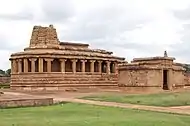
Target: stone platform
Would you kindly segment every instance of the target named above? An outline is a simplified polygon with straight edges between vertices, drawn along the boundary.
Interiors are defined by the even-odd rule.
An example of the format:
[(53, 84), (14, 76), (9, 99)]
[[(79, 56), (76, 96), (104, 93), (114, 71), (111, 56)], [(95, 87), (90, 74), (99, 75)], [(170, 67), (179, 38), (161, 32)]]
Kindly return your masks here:
[(23, 107), (38, 106), (52, 105), (53, 103), (53, 98), (44, 97), (40, 97), (27, 95), (18, 95), (11, 92), (9, 93), (10, 92), (6, 92), (0, 96), (0, 108), (4, 108), (17, 107)]

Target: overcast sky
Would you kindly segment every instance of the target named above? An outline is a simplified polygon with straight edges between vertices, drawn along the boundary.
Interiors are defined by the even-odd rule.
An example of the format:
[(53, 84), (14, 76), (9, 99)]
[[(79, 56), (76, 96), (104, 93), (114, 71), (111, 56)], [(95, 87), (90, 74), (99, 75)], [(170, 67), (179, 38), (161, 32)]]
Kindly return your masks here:
[(1, 61), (0, 64), (0, 69), (6, 69), (10, 67), (9, 57), (11, 53), (21, 51), (29, 45), (32, 29), (34, 25), (47, 26), (52, 23), (57, 30), (60, 41), (76, 41), (90, 44), (90, 48), (96, 48), (105, 49), (109, 51), (113, 51), (115, 55), (125, 57), (127, 61), (131, 61), (135, 57), (159, 56), (163, 56), (165, 50), (167, 50), (169, 56), (176, 57), (177, 62), (190, 63), (190, 0), (0, 0), (0, 56)]

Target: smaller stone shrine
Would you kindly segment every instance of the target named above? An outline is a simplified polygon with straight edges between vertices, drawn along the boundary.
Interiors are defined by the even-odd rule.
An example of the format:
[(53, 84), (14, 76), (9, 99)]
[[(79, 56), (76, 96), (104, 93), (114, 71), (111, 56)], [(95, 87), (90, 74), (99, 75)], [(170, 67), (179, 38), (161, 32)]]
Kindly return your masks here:
[(120, 65), (119, 68), (119, 86), (122, 87), (133, 88), (148, 89), (156, 89), (171, 90), (175, 88), (180, 88), (185, 86), (185, 78), (186, 78), (184, 74), (185, 69), (180, 65), (178, 63), (174, 63), (175, 58), (167, 56), (167, 52), (165, 51), (163, 57), (156, 57), (138, 58), (134, 58), (132, 62), (127, 64)]

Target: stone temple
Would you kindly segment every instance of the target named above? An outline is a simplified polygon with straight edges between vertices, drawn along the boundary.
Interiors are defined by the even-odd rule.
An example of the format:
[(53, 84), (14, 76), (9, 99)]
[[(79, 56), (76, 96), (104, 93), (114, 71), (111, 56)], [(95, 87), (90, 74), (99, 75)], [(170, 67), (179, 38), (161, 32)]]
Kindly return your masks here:
[(51, 24), (49, 27), (35, 26), (33, 28), (32, 34), (30, 42), (29, 47), (25, 48), (23, 52), (20, 52), (12, 54), (10, 59), (11, 61), (11, 89), (22, 90), (63, 90), (67, 91), (72, 90), (73, 91), (84, 89), (113, 89), (130, 90), (137, 89), (144, 90), (161, 90), (172, 90), (178, 88), (183, 88), (190, 85), (190, 78), (185, 75), (185, 70), (180, 63), (174, 63), (175, 58), (169, 57), (166, 51), (164, 52), (164, 56), (151, 57), (141, 58), (135, 58), (129, 64), (125, 59), (125, 58), (113, 56), (112, 52), (107, 51), (98, 49), (94, 50), (89, 48), (88, 44), (65, 42), (60, 42), (57, 35), (56, 30)]
[(90, 49), (88, 44), (75, 43), (67, 42), (60, 42), (57, 35), (56, 30), (51, 24), (49, 27), (35, 26), (34, 25), (31, 37), (29, 47), (25, 48), (24, 51), (12, 54), (10, 59), (11, 61), (11, 68), (12, 72), (11, 79), (11, 89), (26, 90), (73, 90), (83, 88), (99, 88), (118, 87), (118, 64), (125, 62), (125, 58), (113, 56), (111, 52), (103, 50), (96, 50)]
[(134, 88), (142, 90), (156, 90), (154, 89), (172, 90), (178, 88), (182, 88), (189, 83), (185, 80), (188, 78), (184, 75), (185, 69), (180, 65), (182, 64), (176, 63), (174, 62), (175, 58), (167, 56), (166, 50), (163, 57), (159, 56), (155, 57), (137, 58), (134, 58), (132, 62), (127, 64), (120, 65), (119, 70), (119, 86), (124, 88), (125, 87), (129, 89), (131, 88), (135, 89)]

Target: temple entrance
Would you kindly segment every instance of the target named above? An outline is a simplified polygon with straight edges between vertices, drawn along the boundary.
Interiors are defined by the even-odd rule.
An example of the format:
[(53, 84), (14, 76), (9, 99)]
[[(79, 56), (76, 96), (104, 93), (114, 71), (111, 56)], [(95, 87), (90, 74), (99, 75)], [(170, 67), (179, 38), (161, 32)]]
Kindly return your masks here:
[(168, 70), (163, 70), (163, 90), (169, 90), (168, 85)]

